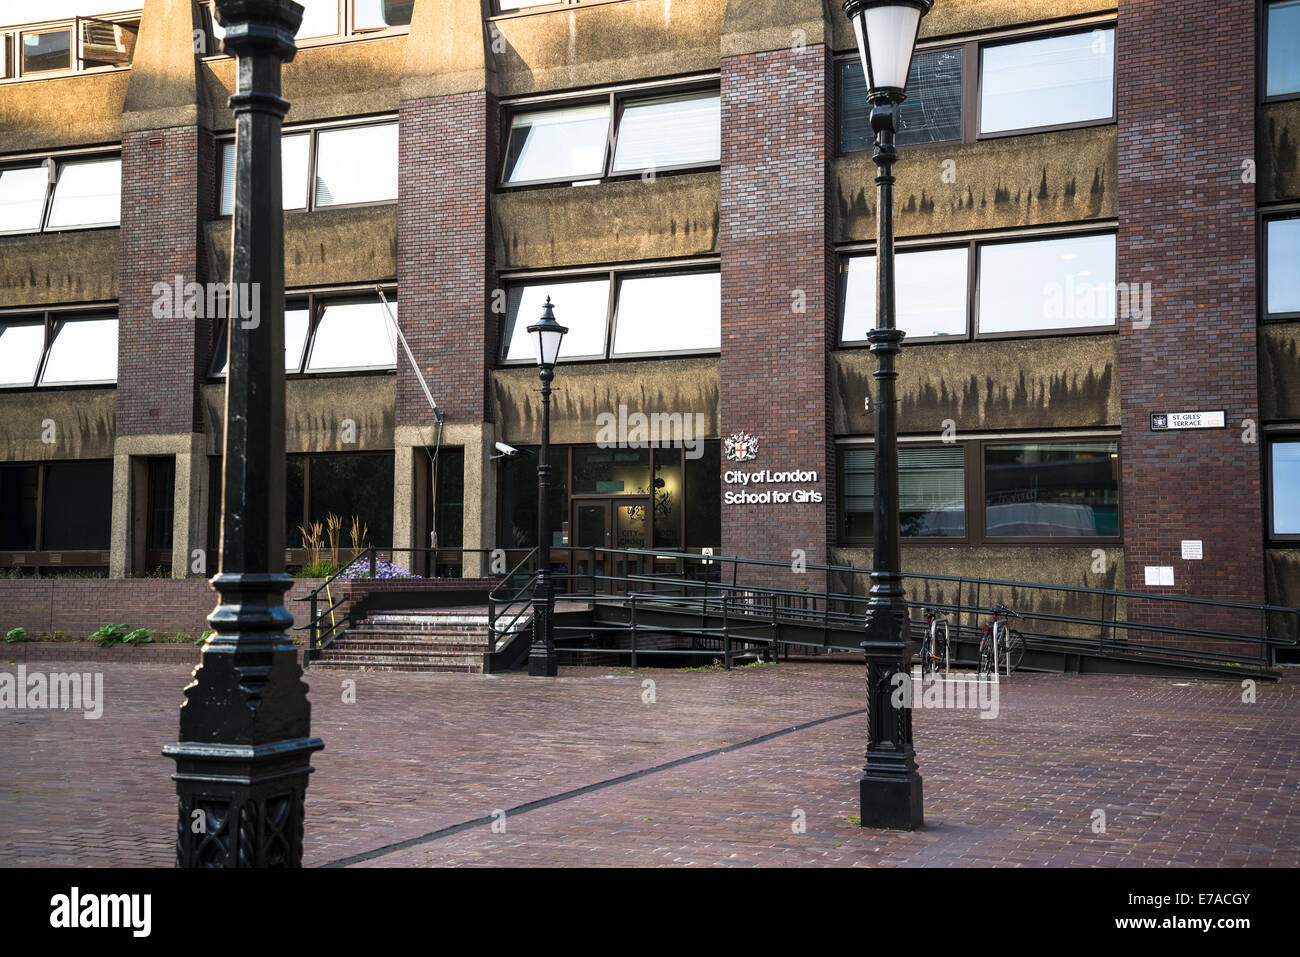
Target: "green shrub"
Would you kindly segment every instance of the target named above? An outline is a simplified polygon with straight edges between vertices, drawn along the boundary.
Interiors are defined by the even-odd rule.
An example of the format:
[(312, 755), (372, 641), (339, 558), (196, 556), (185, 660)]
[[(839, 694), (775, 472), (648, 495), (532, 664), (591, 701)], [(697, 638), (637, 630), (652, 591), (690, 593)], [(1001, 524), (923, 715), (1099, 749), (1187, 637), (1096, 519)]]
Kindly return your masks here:
[(5, 642), (25, 642), (27, 639), (27, 634), (24, 628), (20, 627), (15, 627), (6, 633), (5, 638)]
[(119, 624), (102, 626), (88, 638), (101, 647), (107, 647), (119, 644), (129, 644), (133, 645), (152, 642), (155, 629), (130, 629), (127, 624)]

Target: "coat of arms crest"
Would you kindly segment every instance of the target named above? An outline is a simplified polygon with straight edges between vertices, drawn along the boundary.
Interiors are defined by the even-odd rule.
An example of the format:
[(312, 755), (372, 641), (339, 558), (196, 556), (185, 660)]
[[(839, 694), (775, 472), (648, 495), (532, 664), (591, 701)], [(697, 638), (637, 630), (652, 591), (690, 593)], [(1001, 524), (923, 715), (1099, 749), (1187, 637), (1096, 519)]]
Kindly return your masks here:
[(740, 462), (753, 460), (757, 456), (759, 446), (758, 439), (751, 434), (742, 432), (731, 435), (725, 441), (725, 452), (727, 460)]

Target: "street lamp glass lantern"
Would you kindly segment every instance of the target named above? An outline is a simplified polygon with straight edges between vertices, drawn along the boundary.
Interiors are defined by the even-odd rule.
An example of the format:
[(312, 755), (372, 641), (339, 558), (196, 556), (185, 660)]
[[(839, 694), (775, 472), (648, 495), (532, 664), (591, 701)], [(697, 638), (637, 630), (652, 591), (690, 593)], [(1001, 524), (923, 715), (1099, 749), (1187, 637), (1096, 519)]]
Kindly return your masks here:
[(563, 337), (569, 330), (555, 320), (553, 303), (548, 295), (541, 319), (526, 330), (535, 337), (535, 347), (538, 366), (544, 370), (552, 370), (557, 363)]
[(844, 9), (853, 26), (867, 81), (869, 100), (899, 103), (905, 98), (906, 83), (918, 35), (921, 20), (933, 5), (933, 0), (845, 0)]

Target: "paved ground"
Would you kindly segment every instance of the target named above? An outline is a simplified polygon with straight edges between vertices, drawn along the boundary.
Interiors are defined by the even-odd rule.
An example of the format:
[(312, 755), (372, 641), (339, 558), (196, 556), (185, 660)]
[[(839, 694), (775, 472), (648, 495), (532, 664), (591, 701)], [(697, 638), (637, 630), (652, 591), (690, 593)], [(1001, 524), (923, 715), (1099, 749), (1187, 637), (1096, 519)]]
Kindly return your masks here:
[[(960, 866), (965, 865), (1300, 865), (1300, 673), (1258, 689), (1258, 703), (1243, 703), (1241, 687), (1229, 683), (1023, 675), (1002, 686), (996, 720), (972, 710), (917, 710), (916, 740), (925, 787), (927, 828), (911, 834), (862, 831), (853, 822), (865, 729), (861, 667), (849, 664), (789, 662), (720, 672), (571, 668), (552, 681), (505, 676), (310, 673), (315, 731), (326, 741), (308, 794), (307, 865), (345, 862), (360, 866), (563, 864)], [(174, 739), (187, 666), (76, 662), (64, 670), (102, 670), (106, 702), (102, 719), (92, 721), (72, 712), (0, 710), (0, 865), (171, 865), (175, 802), (162, 746)], [(343, 703), (343, 681), (356, 680), (356, 703)], [(58, 663), (33, 661), (27, 670), (60, 671)], [(1098, 812), (1105, 813), (1105, 833), (1093, 832)]]

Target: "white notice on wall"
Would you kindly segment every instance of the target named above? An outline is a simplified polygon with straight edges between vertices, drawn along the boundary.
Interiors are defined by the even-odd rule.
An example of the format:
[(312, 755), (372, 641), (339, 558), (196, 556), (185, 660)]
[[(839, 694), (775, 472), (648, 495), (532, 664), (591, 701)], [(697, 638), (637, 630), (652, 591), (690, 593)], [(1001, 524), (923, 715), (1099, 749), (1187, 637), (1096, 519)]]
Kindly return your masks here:
[(1173, 567), (1161, 566), (1145, 566), (1145, 582), (1147, 586), (1174, 586), (1174, 571)]
[(1182, 540), (1181, 545), (1182, 560), (1203, 560), (1203, 544), (1201, 540)]

